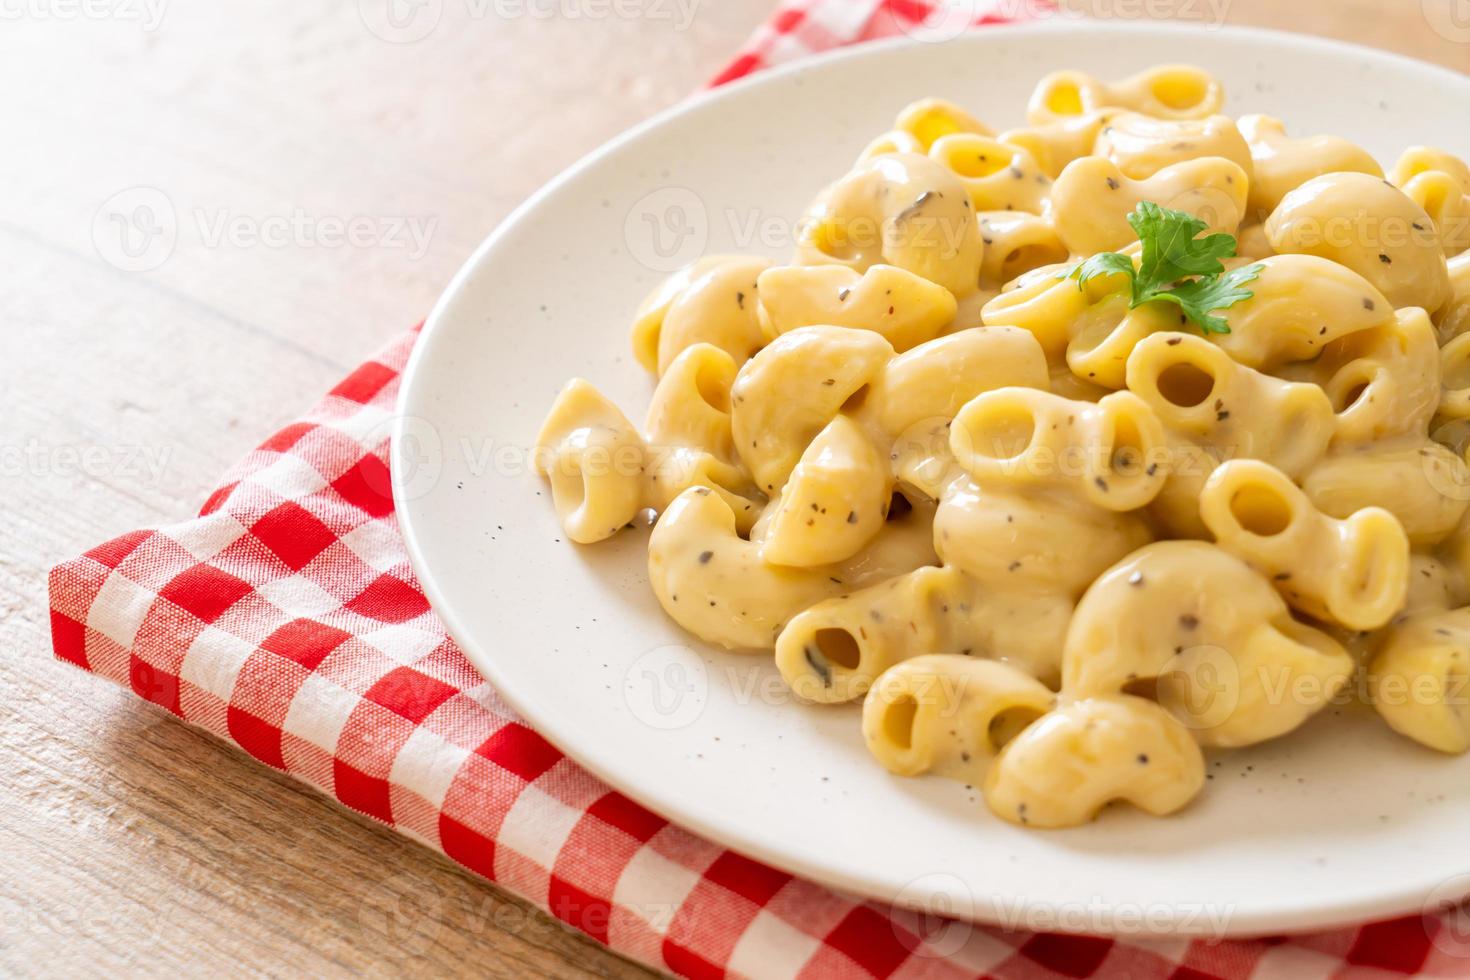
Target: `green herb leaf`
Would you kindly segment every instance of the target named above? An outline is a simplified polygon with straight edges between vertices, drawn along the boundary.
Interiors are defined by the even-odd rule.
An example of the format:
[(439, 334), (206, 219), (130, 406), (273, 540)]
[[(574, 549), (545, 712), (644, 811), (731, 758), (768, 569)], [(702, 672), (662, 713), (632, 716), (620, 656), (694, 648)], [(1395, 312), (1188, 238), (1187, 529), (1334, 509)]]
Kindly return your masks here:
[(1209, 227), (1207, 223), (1186, 213), (1163, 208), (1153, 202), (1143, 201), (1128, 218), (1143, 245), (1139, 277), (1147, 283), (1162, 285), (1174, 282), (1184, 277), (1217, 275), (1225, 271), (1221, 260), (1236, 255), (1236, 238), (1222, 233), (1196, 238)]
[(1090, 280), (1102, 275), (1127, 274), (1131, 283), (1131, 309), (1148, 302), (1173, 302), (1206, 333), (1230, 333), (1226, 320), (1211, 314), (1255, 295), (1241, 286), (1258, 277), (1262, 265), (1257, 263), (1227, 272), (1222, 260), (1236, 256), (1237, 242), (1233, 235), (1219, 233), (1198, 237), (1209, 228), (1207, 223), (1187, 213), (1161, 207), (1153, 202), (1142, 201), (1128, 217), (1128, 222), (1138, 235), (1143, 248), (1136, 271), (1132, 259), (1121, 253), (1102, 253), (1091, 257), (1057, 278), (1077, 278), (1079, 290)]
[(1102, 276), (1118, 274), (1127, 274), (1131, 285), (1136, 277), (1136, 273), (1133, 260), (1126, 255), (1119, 253), (1102, 253), (1093, 256), (1080, 264), (1074, 269), (1058, 278), (1077, 277), (1079, 285), (1079, 289), (1092, 279)]
[(1223, 318), (1212, 315), (1213, 311), (1225, 309), (1243, 300), (1251, 298), (1254, 294), (1240, 286), (1257, 278), (1262, 268), (1259, 262), (1226, 272), (1216, 277), (1204, 277), (1185, 281), (1168, 290), (1152, 294), (1144, 301), (1168, 301), (1179, 305), (1184, 314), (1198, 324), (1204, 333), (1230, 333), (1230, 327)]

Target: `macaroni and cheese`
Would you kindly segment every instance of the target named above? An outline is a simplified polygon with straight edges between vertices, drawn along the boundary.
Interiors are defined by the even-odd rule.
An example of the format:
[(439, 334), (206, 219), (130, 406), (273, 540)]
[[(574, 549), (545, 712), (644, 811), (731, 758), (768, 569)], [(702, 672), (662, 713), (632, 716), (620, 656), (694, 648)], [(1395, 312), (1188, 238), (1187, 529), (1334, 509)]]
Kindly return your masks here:
[(807, 209), (788, 258), (710, 255), (671, 277), (636, 311), (633, 356), (657, 380), (641, 427), (581, 378), (560, 392), (537, 439), (536, 459), (568, 538), (588, 546), (657, 516), (648, 540), (648, 574), (658, 602), (681, 627), (710, 644), (768, 655), (796, 696), (817, 706), (861, 702), (861, 735), (876, 762), (902, 777), (932, 773), (978, 786), (1000, 818), (1034, 827), (1076, 826), (1116, 801), (1162, 816), (1183, 808), (1206, 786), (1206, 752), (1285, 736), (1330, 704), (1365, 697), (1392, 730), (1443, 753), (1470, 750), (1470, 428), (1470, 165), (1439, 148), (1412, 146), (1389, 168), (1338, 135), (1296, 135), (1271, 116), (1226, 117), (1221, 83), (1196, 67), (1164, 65), (1116, 82), (1060, 71), (1039, 83), (1019, 127), (998, 131), (947, 100), (915, 101)]

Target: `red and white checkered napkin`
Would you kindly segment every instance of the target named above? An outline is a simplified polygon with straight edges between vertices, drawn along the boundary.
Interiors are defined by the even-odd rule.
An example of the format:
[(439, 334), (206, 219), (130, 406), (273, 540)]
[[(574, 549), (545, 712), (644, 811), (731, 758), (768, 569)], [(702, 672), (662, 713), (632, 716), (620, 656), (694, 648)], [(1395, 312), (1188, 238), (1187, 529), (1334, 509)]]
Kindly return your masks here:
[[(466, 661), (431, 610), (412, 573), (392, 512), (383, 421), (393, 412), (401, 371), (418, 332), (412, 331), (354, 372), (297, 422), (276, 433), (234, 468), (192, 521), (124, 535), (54, 569), (49, 578), (55, 655), (114, 681), (342, 802), (421, 840), (607, 945), (652, 966), (690, 977), (1090, 977), (1309, 977), (1470, 970), (1470, 960), (1454, 959), (1446, 921), (1416, 916), (1307, 937), (1217, 944), (1180, 940), (1147, 942), (1004, 932), (985, 928), (936, 931), (915, 915), (844, 897), (701, 840), (608, 789), (522, 723)], [(924, 19), (928, 8), (914, 0), (800, 0), (782, 7), (722, 79), (835, 45), (894, 32)]]

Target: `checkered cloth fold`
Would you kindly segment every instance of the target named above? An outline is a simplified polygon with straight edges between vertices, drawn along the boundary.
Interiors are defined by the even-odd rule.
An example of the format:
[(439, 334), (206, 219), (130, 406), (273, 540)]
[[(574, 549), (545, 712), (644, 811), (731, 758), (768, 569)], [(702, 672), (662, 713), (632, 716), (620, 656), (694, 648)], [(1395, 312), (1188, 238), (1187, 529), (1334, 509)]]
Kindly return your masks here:
[[(616, 793), (567, 759), (514, 714), (466, 661), (428, 605), (410, 567), (393, 515), (383, 423), (393, 413), (401, 372), (418, 331), (411, 331), (351, 374), (306, 415), (269, 438), (234, 468), (191, 521), (123, 535), (53, 569), (49, 580), (55, 656), (113, 681), (327, 795), (420, 840), (608, 946), (651, 966), (689, 977), (1091, 977), (1255, 978), (1470, 972), (1470, 960), (1455, 958), (1450, 919), (1417, 916), (1309, 936), (1216, 944), (1013, 933), (941, 922), (833, 893), (694, 836)], [(942, 10), (919, 0), (799, 0), (782, 5), (717, 82), (842, 44), (893, 34), (961, 11), (976, 23), (1002, 19), (1008, 0), (950, 0)]]

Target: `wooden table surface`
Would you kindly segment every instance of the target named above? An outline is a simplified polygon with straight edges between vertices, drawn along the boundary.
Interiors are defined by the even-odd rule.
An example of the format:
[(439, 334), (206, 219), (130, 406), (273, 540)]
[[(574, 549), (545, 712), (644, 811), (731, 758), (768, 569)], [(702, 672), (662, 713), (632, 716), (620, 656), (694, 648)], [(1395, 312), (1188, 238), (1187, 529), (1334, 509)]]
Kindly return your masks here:
[[(3, 201), (0, 355), (0, 803), (0, 972), (6, 975), (204, 971), (325, 974), (471, 971), (496, 977), (648, 975), (422, 848), (331, 803), (104, 682), (50, 660), (45, 593), (48, 566), (132, 527), (187, 517), (228, 465), (398, 330), (420, 318), (471, 248), (528, 192), (600, 142), (700, 85), (769, 11), (771, 0), (642, 3), (663, 15), (628, 19), (470, 15), (525, 6), (449, 2), (435, 31), (415, 44), (383, 41), (382, 0), (331, 3), (294, 0), (34, 0), (5, 6), (0, 42)], [(1357, 40), (1470, 70), (1470, 3), (1464, 0), (1223, 0), (1229, 23), (1260, 23)], [(94, 242), (94, 215), (112, 194), (150, 186), (184, 218), (173, 254), (151, 272), (119, 268), (152, 260)], [(428, 240), (336, 248), (292, 231), (279, 241), (268, 234), (291, 217), (420, 221)], [(1163, 7), (1200, 15), (1222, 0), (1068, 0), (1105, 15)], [(554, 0), (531, 9), (578, 12), (580, 0)]]

